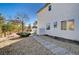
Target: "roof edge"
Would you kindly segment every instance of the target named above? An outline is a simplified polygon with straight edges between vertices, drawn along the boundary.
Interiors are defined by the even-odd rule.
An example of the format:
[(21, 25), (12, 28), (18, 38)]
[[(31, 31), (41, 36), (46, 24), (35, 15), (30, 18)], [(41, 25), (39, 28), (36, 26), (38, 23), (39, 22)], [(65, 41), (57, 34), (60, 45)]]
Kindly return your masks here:
[(41, 11), (51, 3), (46, 3), (43, 7), (36, 12), (37, 13), (39, 13)]

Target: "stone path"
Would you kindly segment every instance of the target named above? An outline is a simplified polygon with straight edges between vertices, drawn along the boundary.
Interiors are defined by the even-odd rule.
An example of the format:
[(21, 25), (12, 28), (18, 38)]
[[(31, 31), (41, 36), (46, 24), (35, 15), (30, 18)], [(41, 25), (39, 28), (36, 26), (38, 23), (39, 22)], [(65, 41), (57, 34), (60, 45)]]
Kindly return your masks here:
[(60, 55), (71, 55), (75, 54), (71, 52), (64, 48), (57, 46), (57, 45), (45, 40), (45, 39), (42, 38), (37, 36), (33, 36), (33, 38), (39, 42), (45, 47), (55, 54)]

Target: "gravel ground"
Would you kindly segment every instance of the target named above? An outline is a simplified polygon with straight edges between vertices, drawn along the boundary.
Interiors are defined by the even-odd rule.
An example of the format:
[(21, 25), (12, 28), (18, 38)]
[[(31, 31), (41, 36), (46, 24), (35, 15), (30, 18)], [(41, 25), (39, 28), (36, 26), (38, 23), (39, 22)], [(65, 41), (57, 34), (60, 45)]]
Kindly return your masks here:
[(54, 53), (51, 52), (39, 43), (31, 37), (26, 37), (28, 38), (23, 38), (15, 40), (8, 40), (1, 43), (0, 44), (0, 54), (3, 55), (49, 55)]
[(79, 45), (72, 43), (64, 42), (57, 40), (54, 39), (47, 36), (37, 36), (40, 37), (42, 39), (46, 40), (60, 47), (64, 48), (73, 53), (77, 55), (79, 55)]

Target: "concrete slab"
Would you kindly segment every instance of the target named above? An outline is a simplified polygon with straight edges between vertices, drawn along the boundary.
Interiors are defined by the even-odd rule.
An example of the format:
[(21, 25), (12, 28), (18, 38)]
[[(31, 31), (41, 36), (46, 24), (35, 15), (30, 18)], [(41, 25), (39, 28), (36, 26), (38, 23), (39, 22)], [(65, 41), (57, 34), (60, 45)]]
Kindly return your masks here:
[(64, 48), (57, 46), (54, 44), (45, 40), (44, 40), (41, 38), (37, 36), (33, 36), (33, 38), (39, 42), (45, 47), (55, 54), (60, 55), (71, 55), (75, 54), (71, 52)]

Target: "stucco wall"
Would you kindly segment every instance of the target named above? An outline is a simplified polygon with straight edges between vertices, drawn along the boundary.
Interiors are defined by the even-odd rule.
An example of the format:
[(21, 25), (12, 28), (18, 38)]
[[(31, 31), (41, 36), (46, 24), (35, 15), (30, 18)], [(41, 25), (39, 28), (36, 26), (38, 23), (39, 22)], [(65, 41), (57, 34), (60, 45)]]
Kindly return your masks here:
[[(79, 41), (78, 37), (79, 35), (79, 4), (74, 4), (70, 3), (72, 4), (69, 4), (65, 3), (67, 4), (64, 3), (60, 4), (62, 3), (58, 4), (59, 3), (55, 4), (56, 3), (53, 4), (49, 4), (52, 5), (52, 10), (50, 11), (48, 11), (48, 7), (49, 5), (43, 9), (41, 12), (37, 13), (38, 23), (38, 34), (41, 34), (39, 32), (39, 28), (45, 28), (45, 33), (44, 31), (43, 35), (44, 33), (52, 36), (56, 36), (70, 39), (74, 40), (78, 40)], [(69, 20), (70, 19), (74, 19), (75, 21), (75, 29), (73, 30), (61, 30), (61, 21), (65, 20)], [(52, 24), (49, 26), (51, 26), (50, 30), (46, 30), (46, 24), (48, 23)], [(55, 28), (54, 29), (53, 24), (56, 20), (57, 22), (57, 28)]]

